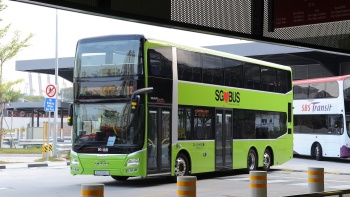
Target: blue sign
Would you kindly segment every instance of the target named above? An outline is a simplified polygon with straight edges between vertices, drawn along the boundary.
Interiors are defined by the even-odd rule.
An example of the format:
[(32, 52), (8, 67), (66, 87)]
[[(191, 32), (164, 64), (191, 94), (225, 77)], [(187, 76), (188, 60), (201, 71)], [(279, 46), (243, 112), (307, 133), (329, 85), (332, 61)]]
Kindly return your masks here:
[(56, 106), (56, 99), (54, 98), (45, 98), (44, 109), (44, 111), (49, 112), (55, 112)]

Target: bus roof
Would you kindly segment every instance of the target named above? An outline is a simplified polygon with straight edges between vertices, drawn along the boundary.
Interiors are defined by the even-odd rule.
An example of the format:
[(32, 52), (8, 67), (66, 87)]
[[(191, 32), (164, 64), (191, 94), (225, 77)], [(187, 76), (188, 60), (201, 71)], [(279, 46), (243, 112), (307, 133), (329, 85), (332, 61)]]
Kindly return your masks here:
[(293, 81), (293, 85), (305, 84), (312, 83), (328, 82), (335, 81), (343, 81), (345, 79), (350, 77), (350, 75), (345, 75), (341, 76), (328, 77), (318, 78), (309, 79), (299, 80), (295, 80)]
[(267, 66), (286, 70), (291, 71), (291, 67), (283, 65), (265, 61), (252, 58), (233, 54), (219, 51), (201, 47), (186, 46), (186, 45), (179, 44), (166, 41), (153, 38), (146, 38), (149, 42), (161, 44), (167, 46), (174, 46), (179, 48), (196, 52), (205, 53), (213, 55), (215, 55), (228, 58), (246, 62), (258, 64)]

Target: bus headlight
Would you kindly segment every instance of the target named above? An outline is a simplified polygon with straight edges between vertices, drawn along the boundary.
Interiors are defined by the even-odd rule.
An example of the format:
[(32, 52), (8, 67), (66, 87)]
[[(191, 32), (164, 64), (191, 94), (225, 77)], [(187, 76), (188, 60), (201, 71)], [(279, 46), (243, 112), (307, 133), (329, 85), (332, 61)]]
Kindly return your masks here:
[(70, 162), (71, 162), (72, 165), (79, 165), (79, 162), (77, 158), (72, 158)]
[(127, 166), (134, 166), (139, 165), (140, 158), (139, 160), (139, 158), (135, 158), (133, 159), (129, 159), (127, 162)]

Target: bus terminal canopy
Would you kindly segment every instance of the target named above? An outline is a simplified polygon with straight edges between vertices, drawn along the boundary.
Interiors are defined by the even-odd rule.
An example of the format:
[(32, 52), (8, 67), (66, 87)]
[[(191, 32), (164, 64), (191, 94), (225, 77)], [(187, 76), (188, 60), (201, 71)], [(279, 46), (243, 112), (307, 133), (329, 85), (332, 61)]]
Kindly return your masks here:
[(76, 0), (12, 0), (16, 1), (83, 13), (148, 24), (197, 32), (241, 39), (293, 46), (298, 46), (315, 49), (350, 54), (350, 9), (350, 1), (342, 0), (295, 0), (291, 1), (279, 0), (225, 0), (219, 1), (197, 0), (147, 0), (137, 1), (133, 0), (127, 1), (103, 0), (78, 1)]

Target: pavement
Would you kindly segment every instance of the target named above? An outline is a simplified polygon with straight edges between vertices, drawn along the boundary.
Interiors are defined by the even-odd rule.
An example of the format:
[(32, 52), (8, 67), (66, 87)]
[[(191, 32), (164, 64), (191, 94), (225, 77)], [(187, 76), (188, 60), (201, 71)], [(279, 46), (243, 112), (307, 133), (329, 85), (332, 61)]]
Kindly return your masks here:
[(39, 167), (64, 166), (68, 166), (70, 162), (62, 158), (62, 161), (47, 161), (39, 162), (35, 161), (43, 158), (42, 154), (0, 154), (0, 160), (1, 162), (5, 162), (5, 164), (0, 164), (0, 169), (22, 168)]

